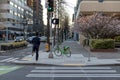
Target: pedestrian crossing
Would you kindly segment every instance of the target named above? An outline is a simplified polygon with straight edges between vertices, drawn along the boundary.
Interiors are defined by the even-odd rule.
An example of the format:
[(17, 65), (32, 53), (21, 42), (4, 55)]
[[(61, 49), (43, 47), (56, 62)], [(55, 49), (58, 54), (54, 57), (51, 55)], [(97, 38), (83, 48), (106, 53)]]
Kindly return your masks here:
[(26, 77), (75, 77), (73, 78), (78, 77), (114, 77), (112, 78), (116, 77), (120, 77), (120, 73), (119, 75), (116, 70), (111, 68), (112, 67), (104, 67), (106, 66), (102, 67), (103, 66), (99, 67), (95, 66), (97, 67), (35, 67), (35, 69), (30, 71), (30, 74), (26, 75)]
[(0, 60), (1, 64), (3, 62), (12, 62), (18, 60), (20, 58), (9, 57), (11, 58), (5, 58), (7, 59)]

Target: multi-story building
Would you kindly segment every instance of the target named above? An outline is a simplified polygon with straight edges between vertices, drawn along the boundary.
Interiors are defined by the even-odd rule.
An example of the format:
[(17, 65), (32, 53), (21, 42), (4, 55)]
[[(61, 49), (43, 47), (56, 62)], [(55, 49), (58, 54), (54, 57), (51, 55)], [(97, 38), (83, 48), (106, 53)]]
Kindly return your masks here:
[[(80, 6), (75, 7), (77, 8), (77, 12), (76, 10), (77, 13), (76, 18), (82, 15), (89, 15), (94, 13), (95, 12), (101, 12), (106, 15), (112, 15), (120, 17), (120, 0), (81, 0), (81, 1), (81, 3), (79, 2), (76, 4)], [(77, 0), (79, 1), (80, 1), (80, 0)], [(103, 2), (100, 2), (101, 1)]]
[(33, 11), (29, 6), (28, 8), (26, 0), (0, 0), (0, 38), (4, 39), (5, 38), (6, 40), (11, 39), (15, 36), (18, 35), (23, 35), (24, 32), (28, 30), (31, 25), (27, 24), (27, 21), (32, 19), (33, 15)]
[[(120, 20), (120, 0), (78, 0), (77, 3), (76, 7), (75, 8), (75, 17), (76, 21), (78, 17), (79, 18), (84, 15), (84, 16), (93, 14), (95, 12), (101, 12), (105, 15), (111, 15), (112, 17), (116, 17), (117, 16)], [(78, 38), (76, 39), (81, 38), (78, 40), (83, 41), (81, 40), (85, 37), (81, 35), (78, 36), (80, 37), (75, 37), (75, 39)], [(77, 34), (78, 35), (76, 32), (75, 35)]]
[(74, 18), (78, 17), (80, 11), (79, 7), (80, 9), (80, 4), (82, 0), (77, 0), (76, 5), (76, 7), (74, 9)]
[(44, 29), (43, 18), (43, 8), (41, 4), (41, 0), (28, 0), (28, 4), (33, 10), (33, 31), (36, 32), (36, 31), (41, 33), (42, 34)]
[[(74, 20), (77, 19), (77, 18), (80, 13), (79, 14), (80, 11), (79, 6), (80, 8), (80, 4), (82, 0), (77, 0), (77, 2), (75, 3), (77, 3), (75, 8), (74, 9)], [(80, 37), (79, 34), (79, 33), (74, 32), (74, 40), (77, 40), (78, 41)]]

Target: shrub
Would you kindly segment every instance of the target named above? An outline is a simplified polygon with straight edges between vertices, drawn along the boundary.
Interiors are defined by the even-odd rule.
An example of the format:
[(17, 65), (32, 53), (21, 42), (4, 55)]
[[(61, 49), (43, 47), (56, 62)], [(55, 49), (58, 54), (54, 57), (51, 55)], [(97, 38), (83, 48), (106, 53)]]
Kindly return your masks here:
[(8, 50), (18, 48), (22, 47), (26, 47), (27, 46), (27, 42), (25, 41), (21, 42), (15, 42), (9, 43), (1, 44), (1, 50)]
[(113, 39), (92, 39), (90, 43), (91, 44), (91, 48), (96, 49), (114, 49), (115, 45), (115, 44)]

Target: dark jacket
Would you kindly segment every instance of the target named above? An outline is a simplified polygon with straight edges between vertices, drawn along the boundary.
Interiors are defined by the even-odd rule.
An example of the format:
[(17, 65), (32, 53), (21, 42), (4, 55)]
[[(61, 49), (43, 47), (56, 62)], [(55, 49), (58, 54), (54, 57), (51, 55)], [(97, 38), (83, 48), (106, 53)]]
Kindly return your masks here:
[(33, 38), (32, 42), (33, 46), (39, 46), (40, 44), (40, 38), (36, 36), (36, 37)]

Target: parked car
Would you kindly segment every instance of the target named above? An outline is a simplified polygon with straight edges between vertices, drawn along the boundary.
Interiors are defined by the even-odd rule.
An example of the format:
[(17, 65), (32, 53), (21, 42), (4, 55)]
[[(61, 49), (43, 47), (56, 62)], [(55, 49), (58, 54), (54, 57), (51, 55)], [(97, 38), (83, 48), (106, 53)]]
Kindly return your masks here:
[(20, 36), (16, 37), (14, 41), (16, 42), (20, 42), (24, 40), (24, 37), (23, 36)]
[[(46, 36), (43, 36), (39, 37), (41, 41), (42, 42), (46, 42), (47, 41), (47, 37)], [(32, 37), (28, 37), (26, 41), (30, 43), (32, 43), (32, 39), (36, 36), (30, 36)]]
[(47, 41), (47, 37), (45, 36), (41, 36), (40, 38), (41, 42), (46, 42)]
[(28, 37), (26, 41), (30, 43), (32, 43), (32, 39), (36, 36), (30, 36), (32, 37)]

